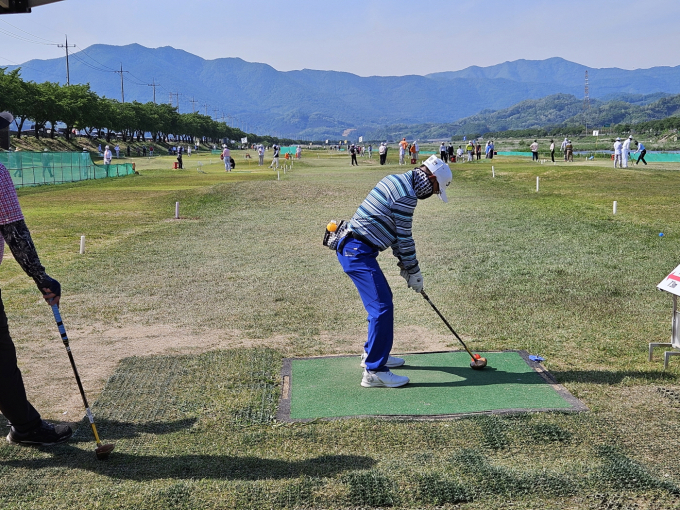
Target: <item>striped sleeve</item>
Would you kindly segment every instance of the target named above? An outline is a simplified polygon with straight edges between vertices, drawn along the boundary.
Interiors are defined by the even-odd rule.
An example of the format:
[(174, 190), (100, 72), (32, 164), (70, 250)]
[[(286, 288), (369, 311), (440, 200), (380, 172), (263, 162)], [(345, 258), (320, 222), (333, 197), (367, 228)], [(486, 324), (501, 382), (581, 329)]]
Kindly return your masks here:
[(351, 221), (350, 226), (351, 230), (362, 236), (381, 251), (391, 246), (395, 256), (403, 263), (404, 268), (413, 274), (419, 270), (414, 241), (412, 237), (412, 222), (413, 212), (417, 204), (417, 199), (412, 183), (412, 171), (404, 174), (386, 176), (380, 181), (360, 206)]

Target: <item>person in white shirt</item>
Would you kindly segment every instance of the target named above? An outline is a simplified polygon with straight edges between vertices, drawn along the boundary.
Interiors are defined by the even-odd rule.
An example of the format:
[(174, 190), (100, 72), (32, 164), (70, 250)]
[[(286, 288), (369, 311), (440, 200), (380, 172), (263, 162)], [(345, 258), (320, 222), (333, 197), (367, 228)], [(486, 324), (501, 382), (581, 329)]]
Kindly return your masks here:
[(457, 162), (462, 162), (462, 159), (464, 151), (463, 152), (462, 146), (459, 146), (456, 153), (457, 155)]
[(624, 141), (622, 149), (622, 168), (627, 168), (630, 151), (630, 146), (633, 139), (632, 134), (629, 138)]
[(230, 172), (231, 170), (230, 154), (230, 150), (225, 143), (223, 146), (222, 156), (224, 163), (226, 172)]
[(614, 145), (614, 167), (616, 168), (618, 163), (618, 167), (622, 167), (622, 145), (621, 139), (617, 137), (615, 142)]
[(264, 147), (261, 143), (257, 148), (259, 161), (257, 166), (263, 166), (264, 162), (264, 158), (265, 152)]
[(565, 137), (565, 138), (561, 145), (561, 150), (564, 154), (564, 160), (567, 161), (566, 147), (568, 140), (569, 139)]
[(554, 164), (555, 161), (554, 156), (555, 148), (555, 144), (553, 139), (551, 139), (550, 142), (551, 142), (550, 147), (551, 159)]
[(114, 149), (116, 153), (116, 158), (119, 159), (120, 148), (118, 144), (117, 144)]
[(532, 161), (537, 161), (539, 160), (538, 155), (538, 144), (537, 140), (533, 140), (535, 141), (530, 145), (530, 150), (532, 153)]

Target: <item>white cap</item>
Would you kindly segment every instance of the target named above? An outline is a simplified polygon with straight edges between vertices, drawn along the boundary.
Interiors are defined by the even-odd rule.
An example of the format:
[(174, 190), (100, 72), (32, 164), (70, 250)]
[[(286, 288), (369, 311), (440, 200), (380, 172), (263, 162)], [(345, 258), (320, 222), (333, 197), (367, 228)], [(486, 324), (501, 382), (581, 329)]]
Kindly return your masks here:
[(439, 158), (434, 155), (432, 155), (423, 163), (437, 179), (440, 191), (439, 196), (443, 202), (447, 203), (448, 199), (446, 193), (446, 189), (452, 180), (452, 173), (450, 167)]
[(631, 139), (632, 141), (633, 138), (631, 134), (629, 137), (629, 139)]
[(107, 144), (105, 147), (105, 149), (109, 149), (110, 148)]
[(616, 141), (620, 141), (621, 140), (619, 136), (618, 138), (617, 136)]

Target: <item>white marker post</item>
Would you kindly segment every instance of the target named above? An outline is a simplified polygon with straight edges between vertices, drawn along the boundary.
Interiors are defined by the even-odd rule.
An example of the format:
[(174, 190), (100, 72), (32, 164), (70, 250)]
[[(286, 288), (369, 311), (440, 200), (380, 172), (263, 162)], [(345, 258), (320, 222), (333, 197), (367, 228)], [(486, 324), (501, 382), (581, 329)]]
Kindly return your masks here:
[(617, 201), (613, 201), (613, 214), (616, 215), (617, 213)]
[(176, 202), (175, 207), (175, 219), (179, 219), (179, 202)]
[(493, 165), (492, 168), (492, 177), (495, 178), (495, 169)]
[(277, 181), (280, 180), (280, 173), (278, 169), (277, 170)]
[(79, 253), (82, 254), (86, 253), (85, 252), (85, 237), (83, 234), (80, 239), (80, 249)]
[(540, 179), (538, 175), (536, 178), (536, 192), (539, 192), (539, 179)]

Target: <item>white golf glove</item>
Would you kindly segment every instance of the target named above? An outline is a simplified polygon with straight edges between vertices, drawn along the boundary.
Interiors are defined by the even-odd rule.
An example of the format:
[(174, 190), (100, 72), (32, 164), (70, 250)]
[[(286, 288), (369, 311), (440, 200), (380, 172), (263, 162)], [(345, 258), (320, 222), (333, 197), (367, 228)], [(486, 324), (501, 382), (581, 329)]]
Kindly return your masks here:
[(410, 274), (407, 281), (408, 283), (408, 287), (411, 288), (418, 293), (422, 293), (424, 283), (422, 274), (421, 274), (420, 270), (413, 274)]

